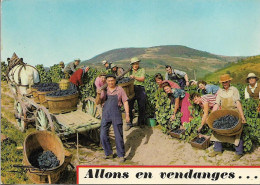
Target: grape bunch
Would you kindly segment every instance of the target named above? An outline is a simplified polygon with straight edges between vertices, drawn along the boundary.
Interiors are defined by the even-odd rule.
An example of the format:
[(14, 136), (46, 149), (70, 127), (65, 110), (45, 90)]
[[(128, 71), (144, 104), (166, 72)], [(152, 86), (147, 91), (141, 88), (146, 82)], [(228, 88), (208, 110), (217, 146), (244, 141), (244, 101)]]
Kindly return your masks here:
[(59, 90), (46, 94), (46, 96), (56, 97), (65, 96), (76, 94), (78, 92), (74, 89), (68, 89), (66, 90)]
[(180, 134), (185, 130), (181, 129), (175, 129), (177, 130), (173, 130), (173, 133), (178, 134)]
[(34, 152), (30, 155), (29, 160), (32, 165), (33, 166), (37, 168), (44, 169), (48, 169), (53, 168), (59, 166), (60, 162), (57, 158), (53, 152), (49, 151), (46, 151), (38, 150)]
[(213, 128), (220, 129), (229, 129), (233, 127), (238, 124), (238, 118), (234, 116), (230, 115), (225, 115), (227, 116), (224, 116), (218, 119), (213, 122)]
[(38, 88), (38, 91), (43, 92), (51, 91), (55, 91), (59, 89), (59, 84), (55, 83), (48, 83), (48, 84)]
[(44, 87), (55, 86), (59, 87), (59, 84), (57, 83), (38, 83), (40, 84), (36, 84), (32, 85), (32, 88), (39, 88)]
[(128, 77), (125, 77), (121, 79), (117, 82), (119, 84), (126, 83), (132, 80), (132, 79)]
[(195, 139), (194, 142), (199, 144), (204, 143), (205, 139), (206, 141), (205, 137), (200, 137), (199, 139), (199, 137)]

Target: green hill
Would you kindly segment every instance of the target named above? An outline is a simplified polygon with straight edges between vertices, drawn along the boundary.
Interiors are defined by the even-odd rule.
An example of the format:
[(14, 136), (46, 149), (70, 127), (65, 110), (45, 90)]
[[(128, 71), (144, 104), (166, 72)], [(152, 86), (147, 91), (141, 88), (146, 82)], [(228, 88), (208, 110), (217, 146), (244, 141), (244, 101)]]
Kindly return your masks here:
[(89, 60), (82, 61), (81, 65), (89, 65), (92, 67), (103, 68), (101, 61), (106, 60), (113, 63), (117, 64), (125, 69), (129, 68), (129, 62), (132, 57), (139, 57), (142, 61), (140, 66), (144, 67), (149, 74), (153, 74), (158, 72), (165, 73), (165, 65), (170, 65), (177, 69), (182, 70), (187, 72), (191, 79), (197, 78), (201, 78), (207, 74), (208, 74), (224, 67), (231, 62), (235, 62), (242, 57), (230, 57), (217, 55), (183, 46), (177, 45), (168, 45), (166, 46), (158, 46), (147, 48), (124, 48), (111, 50), (98, 55), (94, 57)]
[(205, 79), (208, 81), (216, 82), (219, 80), (219, 76), (226, 73), (231, 74), (229, 75), (233, 78), (232, 82), (235, 83), (246, 83), (245, 80), (248, 74), (249, 73), (253, 72), (254, 73), (259, 77), (260, 77), (260, 55), (252, 57), (250, 57), (242, 60), (238, 60), (240, 61), (236, 63), (230, 63), (229, 65), (222, 69), (218, 70), (215, 72), (211, 74), (205, 76)]

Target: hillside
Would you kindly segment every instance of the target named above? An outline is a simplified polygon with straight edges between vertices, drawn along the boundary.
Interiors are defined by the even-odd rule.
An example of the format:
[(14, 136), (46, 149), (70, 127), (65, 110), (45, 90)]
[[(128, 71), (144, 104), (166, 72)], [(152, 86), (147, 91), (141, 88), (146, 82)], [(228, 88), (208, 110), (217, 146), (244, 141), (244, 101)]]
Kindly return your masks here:
[(209, 74), (204, 78), (208, 81), (212, 81), (216, 82), (219, 80), (219, 76), (226, 73), (230, 74), (230, 75), (233, 79), (233, 83), (246, 83), (244, 79), (246, 79), (247, 75), (251, 72), (255, 73), (259, 78), (260, 76), (260, 55), (252, 57), (251, 57), (241, 60), (237, 63), (232, 63), (226, 67), (217, 71), (213, 74)]
[(226, 66), (230, 62), (235, 62), (242, 57), (230, 57), (217, 55), (183, 46), (177, 45), (169, 45), (167, 46), (159, 46), (147, 48), (126, 48), (116, 49), (108, 51), (96, 56), (89, 60), (84, 61), (80, 64), (85, 65), (89, 65), (93, 67), (103, 67), (100, 62), (106, 59), (110, 62), (117, 64), (125, 69), (129, 67), (130, 58), (137, 56), (142, 60), (141, 66), (144, 67), (149, 74), (153, 74), (157, 72), (165, 73), (165, 68), (164, 70), (165, 65), (170, 65), (177, 69), (182, 70), (187, 72), (190, 78), (194, 78), (194, 70), (197, 78), (201, 78), (207, 74), (213, 72)]

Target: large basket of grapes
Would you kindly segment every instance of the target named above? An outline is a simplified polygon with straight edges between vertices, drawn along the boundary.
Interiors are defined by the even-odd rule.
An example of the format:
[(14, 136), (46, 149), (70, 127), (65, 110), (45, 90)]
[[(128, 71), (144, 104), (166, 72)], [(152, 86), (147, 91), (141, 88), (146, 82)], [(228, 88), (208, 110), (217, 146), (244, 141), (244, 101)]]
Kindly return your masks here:
[(45, 98), (46, 98), (47, 102), (48, 102), (49, 112), (55, 114), (65, 113), (77, 110), (78, 98), (79, 95), (77, 91), (73, 89), (69, 89), (67, 90), (60, 90), (47, 94)]
[(238, 111), (232, 110), (218, 110), (213, 112), (208, 116), (207, 123), (210, 128), (217, 133), (221, 135), (228, 136), (236, 135), (242, 132), (242, 122), (240, 117)]
[(46, 94), (50, 93), (59, 89), (59, 84), (57, 83), (47, 83), (45, 84), (44, 84), (39, 87), (38, 86), (37, 93), (39, 98), (40, 104), (46, 107), (47, 108), (48, 108), (48, 104), (46, 98), (45, 99), (46, 95)]
[(59, 86), (61, 90), (66, 90), (70, 87), (70, 83), (69, 79), (63, 79), (59, 82)]
[(121, 79), (117, 82), (119, 86), (121, 86), (123, 88), (127, 95), (128, 99), (132, 99), (135, 95), (134, 88), (134, 79), (133, 79), (126, 77), (127, 78), (123, 78)]
[[(29, 169), (27, 173), (28, 177), (36, 184), (47, 183), (55, 183), (59, 180), (60, 174), (64, 169), (65, 161), (66, 160), (65, 151), (62, 143), (60, 139), (57, 135), (52, 132), (46, 131), (37, 131), (30, 134), (25, 138), (24, 145), (24, 152), (23, 163), (27, 166), (33, 166), (34, 168)], [(67, 166), (67, 161), (66, 164)]]

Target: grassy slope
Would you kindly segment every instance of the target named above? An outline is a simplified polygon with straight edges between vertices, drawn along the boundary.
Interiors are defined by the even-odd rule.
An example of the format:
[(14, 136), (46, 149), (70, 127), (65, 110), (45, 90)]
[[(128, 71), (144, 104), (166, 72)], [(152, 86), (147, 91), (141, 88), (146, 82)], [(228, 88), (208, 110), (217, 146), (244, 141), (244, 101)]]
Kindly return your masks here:
[(211, 74), (207, 75), (204, 79), (205, 79), (208, 81), (212, 81), (216, 82), (219, 80), (219, 76), (226, 73), (229, 73), (233, 79), (233, 83), (245, 83), (245, 80), (248, 74), (248, 73), (252, 72), (256, 74), (258, 76), (260, 76), (260, 54), (259, 56), (251, 57), (250, 57), (239, 62), (234, 64), (232, 64), (229, 66), (219, 70)]
[(165, 73), (165, 64), (170, 65), (177, 69), (182, 70), (187, 72), (190, 78), (190, 79), (194, 79), (194, 70), (195, 70), (197, 78), (202, 78), (207, 74), (215, 71), (222, 68), (230, 62), (238, 60), (236, 57), (228, 57), (215, 55), (207, 52), (197, 50), (183, 46), (174, 46), (159, 46), (147, 48), (126, 48), (111, 50), (96, 56), (91, 59), (87, 61), (83, 61), (80, 65), (89, 65), (92, 67), (103, 68), (101, 61), (105, 59), (116, 64), (117, 64), (125, 69), (129, 68), (129, 62), (131, 58), (135, 56), (139, 57), (142, 61), (141, 66), (145, 68), (148, 74), (153, 74), (157, 72)]

